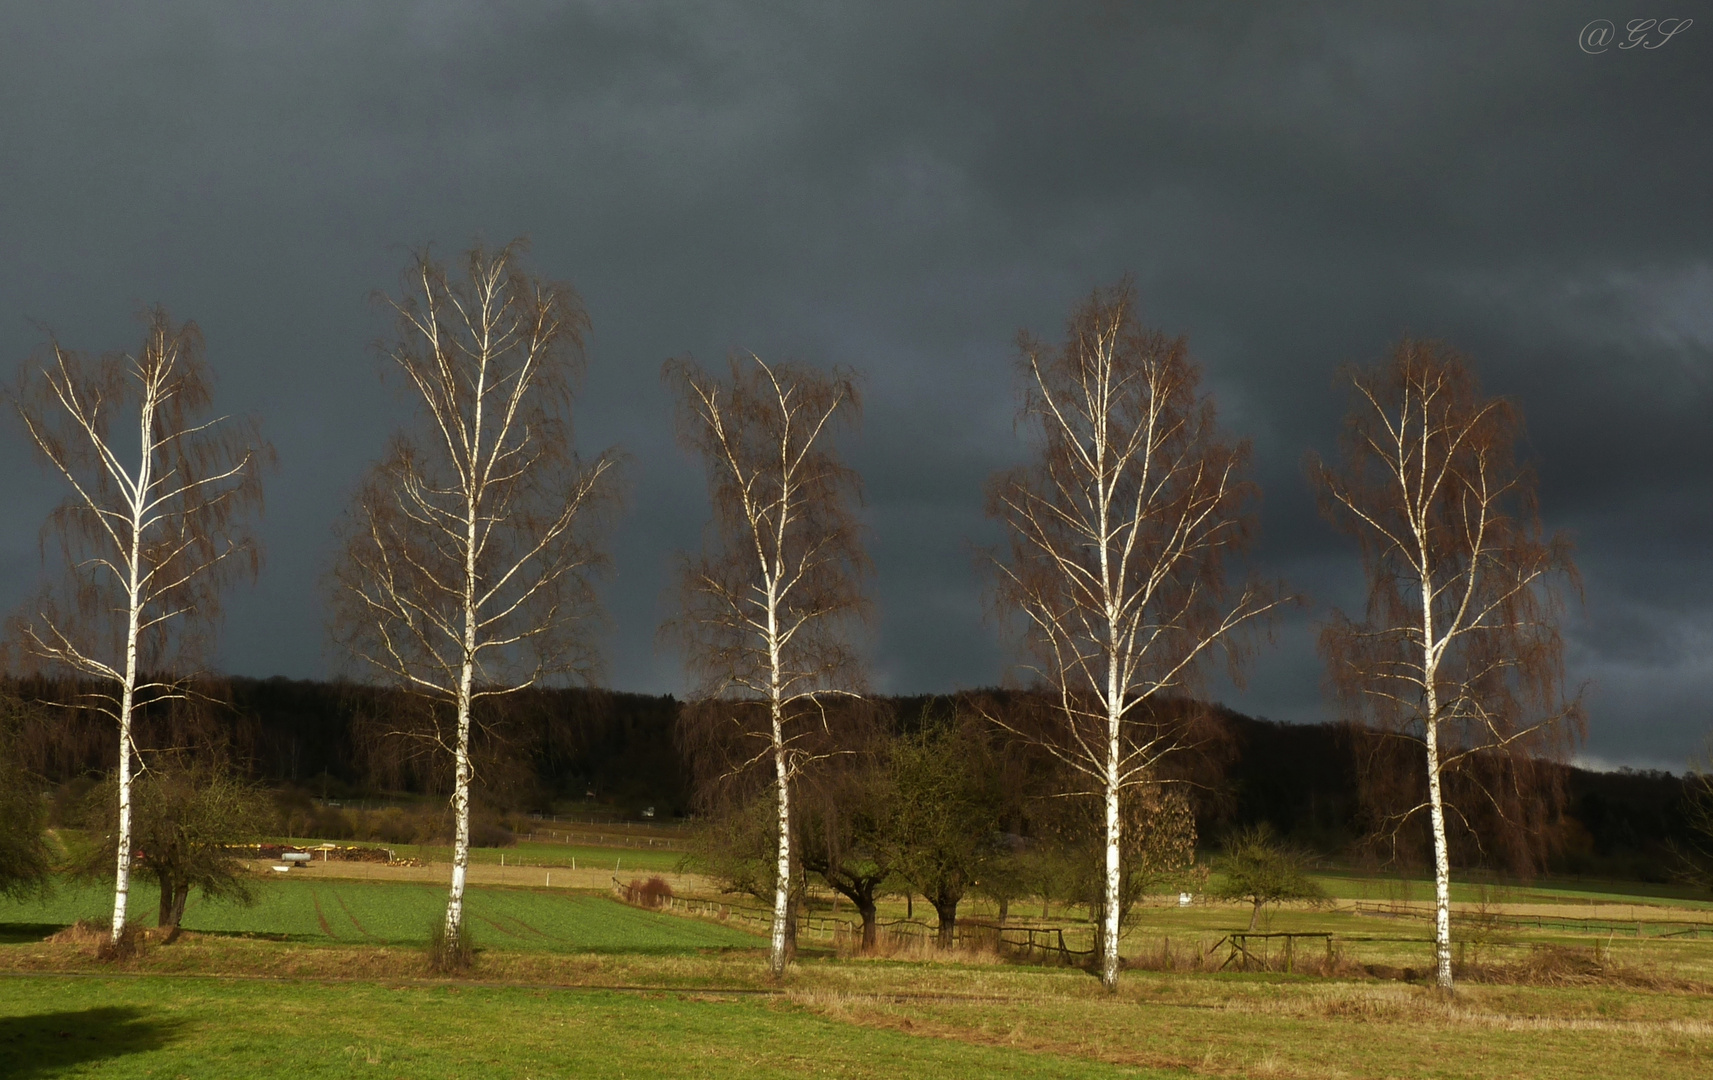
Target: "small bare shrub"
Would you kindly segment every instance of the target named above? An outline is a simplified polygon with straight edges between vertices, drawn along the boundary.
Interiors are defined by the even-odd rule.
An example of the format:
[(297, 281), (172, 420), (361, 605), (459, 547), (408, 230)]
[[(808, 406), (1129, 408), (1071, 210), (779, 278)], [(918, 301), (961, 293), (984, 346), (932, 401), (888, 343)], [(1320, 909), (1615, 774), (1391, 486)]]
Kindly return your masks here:
[(1537, 943), (1521, 960), (1507, 964), (1468, 964), (1459, 972), (1458, 977), (1477, 983), (1547, 986), (1551, 987), (1611, 985), (1654, 990), (1705, 992), (1704, 985), (1658, 974), (1614, 961), (1609, 952), (1598, 944), (1588, 948)]
[(428, 952), (428, 967), (431, 972), (437, 974), (461, 974), (470, 970), (474, 965), (475, 946), (471, 929), (467, 923), (455, 939), (449, 939), (443, 919), (437, 918), (430, 928)]
[(627, 900), (635, 905), (648, 908), (660, 908), (673, 898), (673, 891), (669, 883), (663, 878), (657, 875), (645, 880), (633, 879), (625, 891)]

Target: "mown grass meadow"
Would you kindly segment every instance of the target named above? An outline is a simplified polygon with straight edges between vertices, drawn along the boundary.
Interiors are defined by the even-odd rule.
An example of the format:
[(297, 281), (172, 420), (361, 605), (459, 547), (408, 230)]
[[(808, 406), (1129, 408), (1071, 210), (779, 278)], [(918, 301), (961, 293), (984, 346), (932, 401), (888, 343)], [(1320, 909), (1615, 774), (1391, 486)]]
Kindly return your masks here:
[[(116, 964), (98, 960), (90, 943), (42, 940), (59, 928), (106, 912), (111, 895), (103, 885), (63, 881), (50, 897), (0, 903), (0, 1077), (680, 1077), (1064, 1077), (1523, 1078), (1688, 1080), (1713, 1075), (1713, 936), (1663, 936), (1660, 928), (1707, 919), (1705, 905), (1594, 889), (1471, 887), (1464, 901), (1512, 914), (1509, 923), (1466, 908), (1455, 932), (1473, 966), (1452, 999), (1395, 974), (1429, 958), (1416, 884), (1329, 875), (1339, 906), (1268, 909), (1264, 929), (1336, 935), (1340, 957), (1330, 975), (1218, 969), (1223, 953), (1207, 949), (1248, 917), (1242, 906), (1152, 902), (1139, 908), (1124, 947), (1134, 964), (1114, 996), (1078, 967), (1031, 965), (987, 952), (903, 948), (863, 958), (806, 935), (800, 960), (779, 983), (767, 976), (762, 939), (740, 925), (628, 907), (605, 895), (559, 888), (477, 886), (468, 891), (469, 919), (481, 950), (468, 977), (431, 978), (421, 948), (446, 899), (440, 882), (337, 878), (332, 869), (261, 877), (260, 903), (251, 908), (192, 900), (184, 938)], [(1534, 927), (1516, 913), (1564, 910), (1649, 921), (1640, 934)], [(153, 888), (139, 882), (132, 911), (152, 923)], [(1040, 914), (1014, 905), (1015, 920)]]
[[(252, 907), (194, 896), (186, 907), (182, 927), (193, 932), (248, 935), (293, 941), (408, 946), (426, 945), (431, 924), (445, 916), (446, 888), (415, 882), (378, 882), (283, 876), (278, 880), (264, 879), (257, 890), (258, 903)], [(607, 897), (563, 891), (473, 887), (466, 894), (466, 913), (478, 943), (483, 948), (608, 952), (623, 951), (668, 952), (713, 948), (746, 948), (758, 946), (759, 938), (741, 929), (707, 921), (684, 919), (625, 905)], [(12, 932), (13, 939), (35, 936), (83, 919), (97, 920), (111, 910), (111, 887), (63, 880), (49, 896), (24, 900), (0, 899), (0, 933), (8, 926), (29, 928)], [(159, 901), (154, 884), (139, 880), (130, 897), (132, 915), (149, 924)]]

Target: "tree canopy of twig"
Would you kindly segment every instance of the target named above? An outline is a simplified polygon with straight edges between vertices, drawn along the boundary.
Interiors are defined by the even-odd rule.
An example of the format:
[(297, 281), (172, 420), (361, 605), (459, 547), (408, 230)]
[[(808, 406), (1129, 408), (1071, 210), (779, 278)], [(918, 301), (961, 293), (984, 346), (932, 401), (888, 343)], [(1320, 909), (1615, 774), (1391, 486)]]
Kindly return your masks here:
[(665, 630), (681, 644), (699, 686), (682, 713), (682, 728), (705, 794), (728, 788), (740, 802), (754, 794), (754, 780), (765, 774), (772, 789), (777, 859), (772, 968), (784, 971), (792, 895), (792, 787), (808, 764), (841, 750), (835, 703), (851, 701), (862, 689), (861, 666), (850, 643), (851, 628), (867, 611), (861, 584), (868, 567), (856, 511), (861, 489), (857, 475), (840, 460), (833, 443), (838, 428), (855, 422), (861, 405), (853, 374), (786, 363), (770, 364), (752, 355), (732, 358), (726, 378), (711, 375), (690, 361), (671, 361), (664, 373), (678, 400), (680, 438), (704, 465), (713, 512), (702, 553), (684, 558), (679, 571), (681, 614)]
[(597, 659), (591, 628), (598, 616), (592, 581), (605, 562), (595, 540), (612, 493), (615, 451), (585, 462), (574, 450), (571, 429), (572, 384), (580, 368), (589, 318), (571, 286), (531, 276), (521, 268), (520, 240), (495, 251), (478, 246), (465, 253), (457, 276), (424, 249), (403, 275), (400, 296), (380, 298), (397, 323), (396, 338), (381, 350), (417, 408), (417, 426), (399, 433), (358, 490), (342, 527), (343, 552), (333, 575), (334, 630), (339, 641), (369, 671), (420, 696), (426, 708), (401, 711), (400, 738), (425, 742), (452, 764), (455, 855), (445, 939), (455, 944), (462, 927), (462, 885), (467, 861), (472, 724), (481, 703), (556, 679), (592, 677)]
[(1580, 588), (1568, 537), (1542, 530), (1534, 473), (1515, 458), (1522, 417), (1512, 402), (1484, 396), (1466, 357), (1439, 343), (1405, 340), (1377, 368), (1350, 372), (1352, 396), (1337, 467), (1310, 457), (1309, 468), (1327, 518), (1358, 542), (1368, 586), (1366, 608), (1360, 619), (1335, 611), (1319, 638), (1330, 685), (1351, 720), (1367, 733), (1364, 783), (1382, 835), (1396, 842), (1407, 824), (1425, 817), (1431, 837), (1438, 896), (1436, 927), (1440, 986), (1451, 989), (1449, 922), (1450, 825), (1474, 842), (1517, 845), (1546, 826), (1560, 772), (1547, 764), (1565, 755), (1584, 730), (1580, 696), (1563, 693), (1562, 587)]
[(261, 472), (274, 458), (254, 421), (214, 415), (201, 333), (194, 323), (177, 324), (158, 306), (144, 312), (144, 344), (135, 352), (90, 359), (51, 341), (44, 353), (28, 362), (13, 398), (39, 462), (71, 489), (44, 529), (44, 556), (50, 537), (63, 559), (63, 574), (13, 621), (25, 654), (77, 682), (78, 706), (108, 716), (119, 729), (119, 839), (112, 934), (116, 943), (123, 931), (129, 878), (130, 779), (140, 750), (132, 725), (139, 705), (181, 699), (219, 620), (222, 593), (239, 577), (255, 576), (261, 554), (248, 525), (261, 504)]
[(1020, 617), (1027, 672), (1056, 697), (1049, 721), (1013, 731), (1049, 750), (1105, 803), (1106, 888), (1103, 983), (1115, 989), (1122, 857), (1120, 794), (1126, 787), (1157, 783), (1161, 761), (1184, 745), (1181, 711), (1152, 711), (1152, 698), (1185, 693), (1213, 653), (1223, 653), (1235, 677), (1246, 650), (1242, 631), (1281, 603), (1278, 591), (1251, 579), (1233, 587), (1225, 574), (1228, 558), (1248, 545), (1254, 531), (1255, 484), (1246, 477), (1249, 444), (1225, 442), (1185, 344), (1141, 327), (1129, 280), (1093, 294), (1071, 314), (1062, 346), (1019, 337), (1025, 393), (1020, 419), (1037, 438), (1036, 463), (998, 476), (989, 486), (988, 513), (1008, 525), (1009, 548), (996, 559), (998, 605), (1004, 617)]

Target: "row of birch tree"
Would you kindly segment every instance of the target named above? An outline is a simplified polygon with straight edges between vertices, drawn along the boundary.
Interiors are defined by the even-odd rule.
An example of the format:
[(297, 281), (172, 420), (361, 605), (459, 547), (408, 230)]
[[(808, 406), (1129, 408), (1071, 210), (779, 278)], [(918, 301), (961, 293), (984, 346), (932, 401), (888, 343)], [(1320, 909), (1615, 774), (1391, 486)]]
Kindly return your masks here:
[[(1048, 709), (987, 712), (991, 725), (1052, 755), (1072, 780), (1066, 792), (1097, 805), (1102, 841), (1096, 939), (1100, 980), (1111, 990), (1119, 980), (1128, 794), (1156, 798), (1170, 757), (1194, 748), (1197, 714), (1166, 703), (1203, 693), (1213, 661), (1237, 679), (1268, 619), (1295, 599), (1283, 585), (1231, 572), (1255, 538), (1257, 488), (1249, 474), (1250, 444), (1226, 439), (1185, 343), (1142, 326), (1129, 282), (1095, 293), (1072, 313), (1060, 344), (1020, 336), (1021, 419), (1033, 442), (1034, 462), (992, 479), (987, 511), (1006, 526), (1008, 542), (991, 556), (996, 599), (1020, 646), (1024, 678), (1047, 695)], [(1561, 585), (1577, 586), (1567, 539), (1542, 533), (1532, 472), (1514, 459), (1520, 416), (1507, 400), (1483, 397), (1466, 358), (1439, 343), (1404, 341), (1375, 369), (1348, 372), (1353, 402), (1337, 463), (1307, 462), (1329, 520), (1357, 538), (1370, 589), (1360, 617), (1334, 611), (1320, 637), (1330, 685), (1350, 717), (1365, 727), (1374, 795), (1420, 795), (1403, 802), (1377, 797), (1379, 828), (1394, 839), (1426, 817), (1435, 876), (1435, 951), (1439, 985), (1451, 988), (1449, 815), (1478, 843), (1483, 822), (1510, 834), (1540, 823), (1546, 762), (1561, 756), (1581, 731), (1580, 700), (1562, 693)], [(862, 752), (861, 732), (834, 730), (834, 720), (861, 725), (862, 712), (828, 706), (865, 690), (849, 633), (865, 611), (860, 583), (868, 567), (855, 525), (860, 484), (827, 444), (860, 408), (854, 376), (747, 357), (733, 360), (724, 379), (685, 363), (668, 368), (682, 404), (681, 432), (706, 464), (715, 516), (707, 553), (684, 564), (685, 612), (678, 629), (704, 679), (685, 723), (697, 748), (718, 746), (726, 780), (758, 768), (771, 780), (774, 870), (772, 969), (784, 971), (790, 943), (794, 789), (807, 768), (829, 756)]]
[[(1039, 708), (983, 712), (990, 729), (1049, 755), (1099, 826), (1098, 971), (1109, 990), (1118, 982), (1128, 810), (1173, 782), (1167, 765), (1196, 742), (1195, 700), (1216, 663), (1236, 678), (1290, 592), (1242, 569), (1258, 520), (1249, 444), (1225, 436), (1186, 343), (1143, 327), (1128, 280), (1077, 305), (1059, 342), (1019, 337), (1020, 414), (1032, 461), (991, 480), (986, 505), (1008, 537), (989, 557), (995, 599)], [(528, 274), (516, 245), (468, 251), (454, 273), (424, 251), (383, 302), (396, 324), (384, 361), (399, 373), (417, 415), (360, 484), (342, 521), (331, 620), (342, 646), (374, 675), (413, 692), (426, 706), (397, 732), (450, 763), (455, 852), (442, 943), (448, 958), (467, 951), (462, 900), (469, 855), (473, 733), (491, 702), (553, 680), (592, 678), (600, 533), (615, 502), (619, 453), (577, 454), (570, 410), (589, 320), (572, 287)], [(1561, 753), (1579, 733), (1580, 704), (1562, 693), (1561, 585), (1576, 583), (1567, 541), (1542, 533), (1532, 473), (1514, 457), (1521, 419), (1511, 403), (1483, 395), (1465, 358), (1438, 344), (1404, 341), (1381, 366), (1348, 374), (1353, 402), (1337, 461), (1308, 463), (1327, 517), (1357, 540), (1370, 589), (1361, 614), (1333, 613), (1321, 634), (1329, 681), (1351, 717), (1376, 736), (1362, 745), (1417, 797), (1383, 816), (1392, 833), (1425, 816), (1434, 854), (1438, 980), (1450, 988), (1450, 831), (1490, 820), (1524, 821), (1539, 808), (1536, 763)], [(713, 512), (702, 551), (681, 560), (681, 611), (669, 626), (697, 680), (682, 723), (686, 744), (717, 764), (710, 778), (765, 792), (774, 888), (770, 966), (783, 973), (790, 954), (802, 779), (820, 763), (867, 753), (864, 673), (854, 633), (867, 614), (860, 479), (838, 452), (862, 408), (856, 374), (740, 354), (715, 373), (685, 359), (666, 364), (683, 445), (704, 465)], [(130, 787), (146, 760), (133, 732), (139, 707), (186, 697), (226, 589), (259, 565), (253, 525), (272, 452), (253, 420), (214, 414), (198, 331), (152, 309), (140, 351), (93, 361), (50, 343), (11, 395), (37, 456), (71, 491), (51, 522), (66, 574), (14, 619), (14, 641), (86, 690), (81, 704), (111, 717), (119, 738), (114, 942), (123, 934), (132, 861)]]

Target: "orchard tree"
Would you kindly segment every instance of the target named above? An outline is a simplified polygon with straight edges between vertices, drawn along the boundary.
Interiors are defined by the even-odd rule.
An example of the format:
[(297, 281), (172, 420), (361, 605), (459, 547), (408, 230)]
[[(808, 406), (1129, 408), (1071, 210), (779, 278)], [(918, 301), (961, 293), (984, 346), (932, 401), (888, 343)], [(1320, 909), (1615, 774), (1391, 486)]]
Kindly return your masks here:
[(44, 356), (28, 364), (13, 398), (40, 462), (72, 489), (47, 526), (64, 560), (64, 578), (16, 618), (16, 632), (25, 651), (85, 689), (79, 704), (108, 717), (118, 729), (117, 808), (114, 853), (116, 877), (111, 934), (116, 944), (124, 931), (133, 855), (131, 788), (142, 761), (135, 731), (138, 710), (149, 703), (182, 699), (189, 693), (186, 681), (219, 616), (221, 594), (237, 577), (256, 575), (260, 551), (247, 526), (261, 503), (260, 471), (274, 456), (254, 422), (213, 414), (201, 333), (193, 323), (174, 324), (160, 306), (144, 313), (145, 335), (139, 351), (90, 360), (51, 342)]
[(1562, 694), (1562, 641), (1557, 627), (1562, 585), (1579, 586), (1567, 537), (1543, 534), (1533, 473), (1515, 459), (1522, 418), (1509, 401), (1484, 396), (1466, 358), (1437, 342), (1403, 341), (1382, 366), (1351, 374), (1353, 396), (1337, 468), (1311, 457), (1309, 467), (1329, 520), (1358, 540), (1368, 583), (1367, 609), (1360, 620), (1336, 612), (1320, 636), (1330, 679), (1353, 720), (1378, 736), (1370, 761), (1387, 761), (1389, 747), (1413, 747), (1414, 768), (1402, 777), (1390, 772), (1369, 789), (1409, 798), (1383, 808), (1383, 827), (1395, 839), (1407, 821), (1427, 816), (1435, 878), (1435, 932), (1438, 985), (1451, 990), (1449, 821), (1456, 821), (1477, 843), (1483, 818), (1495, 829), (1524, 832), (1543, 805), (1541, 788), (1557, 771), (1548, 762), (1568, 752), (1583, 727), (1580, 699)]
[(1054, 703), (1047, 721), (1024, 727), (996, 714), (993, 720), (1048, 749), (1102, 804), (1103, 874), (1101, 979), (1105, 988), (1116, 990), (1124, 851), (1122, 800), (1126, 788), (1159, 784), (1161, 761), (1187, 743), (1184, 712), (1153, 708), (1161, 697), (1184, 694), (1213, 649), (1224, 651), (1235, 677), (1242, 652), (1239, 631), (1281, 603), (1275, 591), (1252, 581), (1232, 589), (1224, 565), (1252, 536), (1255, 486), (1245, 478), (1250, 448), (1223, 440), (1184, 343), (1141, 328), (1136, 317), (1134, 289), (1128, 281), (1096, 293), (1071, 314), (1065, 344), (1051, 347), (1025, 334), (1019, 339), (1026, 387), (1021, 417), (1038, 435), (1036, 464), (998, 476), (989, 487), (989, 513), (1009, 526), (1007, 556), (997, 559), (1000, 608), (1021, 614), (1031, 674), (1051, 691)]
[[(1124, 787), (1120, 798), (1121, 841), (1117, 920), (1109, 920), (1104, 858), (1105, 830), (1103, 802), (1086, 794), (1086, 778), (1073, 772), (1056, 797), (1035, 800), (1032, 810), (1032, 824), (1048, 856), (1061, 861), (1062, 887), (1066, 898), (1086, 906), (1094, 924), (1096, 953), (1102, 956), (1109, 927), (1116, 924), (1121, 935), (1134, 906), (1149, 890), (1180, 883), (1195, 862), (1197, 830), (1187, 790), (1182, 784), (1158, 782)], [(1077, 792), (1081, 785), (1085, 796), (1065, 798), (1064, 792)], [(1038, 875), (1045, 867), (1038, 863), (1031, 868)]]
[(1327, 899), (1324, 889), (1310, 874), (1310, 859), (1307, 854), (1280, 841), (1266, 823), (1238, 831), (1227, 838), (1219, 865), (1222, 877), (1212, 890), (1214, 896), (1224, 899), (1249, 901), (1252, 905), (1249, 931), (1255, 929), (1261, 910), (1266, 904), (1294, 900), (1318, 903)]
[(425, 249), (404, 274), (401, 296), (384, 298), (397, 320), (397, 338), (384, 354), (400, 371), (418, 409), (418, 425), (398, 435), (356, 494), (343, 525), (343, 553), (334, 575), (335, 631), (354, 657), (425, 702), (421, 720), (397, 734), (425, 741), (451, 767), (454, 832), (452, 877), (441, 945), (445, 958), (463, 957), (463, 898), (469, 857), (473, 726), (481, 703), (553, 680), (591, 675), (596, 662), (588, 631), (596, 612), (591, 578), (604, 562), (592, 536), (610, 492), (615, 452), (584, 462), (573, 449), (570, 390), (582, 361), (587, 315), (571, 286), (530, 276), (519, 267), (521, 240), (496, 251), (473, 247), (455, 277)]
[(998, 771), (981, 736), (956, 718), (895, 738), (888, 752), (888, 811), (882, 824), (882, 848), (895, 872), (924, 896), (937, 911), (937, 946), (949, 949), (954, 943), (958, 905), (1005, 853), (999, 836), (1004, 803)]
[(862, 924), (861, 950), (871, 952), (877, 945), (878, 897), (894, 874), (883, 831), (891, 803), (891, 791), (884, 762), (873, 752), (829, 758), (799, 797), (800, 862), (804, 869), (821, 877), (831, 889), (847, 898), (857, 910)]
[(854, 698), (862, 687), (858, 662), (848, 643), (849, 625), (865, 611), (860, 582), (868, 567), (854, 511), (860, 496), (858, 476), (840, 461), (832, 446), (834, 430), (857, 419), (859, 401), (853, 377), (842, 369), (827, 373), (791, 364), (769, 365), (754, 355), (732, 359), (726, 378), (712, 376), (690, 361), (668, 363), (664, 375), (679, 399), (679, 435), (705, 466), (713, 511), (706, 549), (681, 567), (682, 614), (669, 628), (681, 641), (701, 684), (682, 714), (685, 738), (704, 775), (704, 784), (755, 787), (753, 772), (766, 774), (773, 819), (774, 887), (770, 967), (781, 975), (788, 961), (794, 867), (792, 793), (799, 775), (812, 762), (839, 751), (841, 725), (852, 712), (831, 707), (840, 699)]
[(52, 855), (44, 838), (46, 809), (43, 799), (43, 784), (26, 766), (18, 746), (24, 711), (28, 706), (15, 695), (10, 686), (0, 685), (0, 897), (20, 897), (42, 889), (47, 884), (52, 862)]
[[(155, 879), (159, 887), (158, 925), (166, 934), (167, 944), (178, 937), (187, 900), (193, 887), (206, 898), (226, 900), (248, 906), (256, 902), (255, 878), (238, 856), (242, 846), (261, 841), (275, 821), (266, 793), (232, 775), (223, 763), (195, 762), (175, 755), (159, 758), (137, 779), (134, 795), (134, 825), (132, 835), (141, 860), (140, 872)], [(112, 804), (103, 798), (106, 821), (110, 824), (115, 816)], [(103, 856), (111, 854), (113, 833), (109, 833), (109, 843), (99, 850)]]

